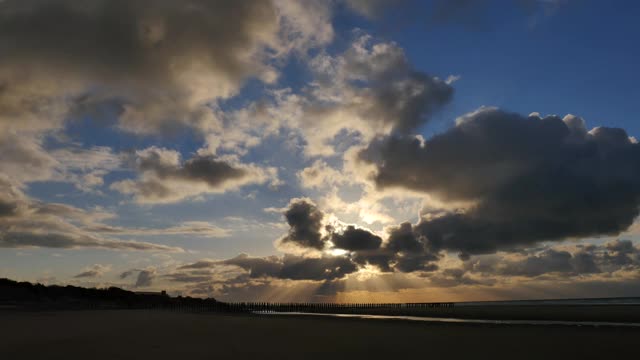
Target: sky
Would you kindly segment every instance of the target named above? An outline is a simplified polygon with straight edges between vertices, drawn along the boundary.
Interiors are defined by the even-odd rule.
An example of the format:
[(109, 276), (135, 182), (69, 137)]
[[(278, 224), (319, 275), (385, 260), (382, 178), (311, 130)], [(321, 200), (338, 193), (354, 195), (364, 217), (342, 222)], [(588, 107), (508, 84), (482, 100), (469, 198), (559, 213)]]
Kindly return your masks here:
[(403, 302), (621, 296), (640, 296), (640, 146), (636, 107), (640, 93), (639, 6), (635, 1), (545, 0), (433, 0), (429, 1), (345, 0), (184, 1), (108, 0), (0, 0), (0, 277), (43, 283), (98, 287), (117, 286), (136, 291), (166, 290), (172, 294), (235, 301), (314, 301)]

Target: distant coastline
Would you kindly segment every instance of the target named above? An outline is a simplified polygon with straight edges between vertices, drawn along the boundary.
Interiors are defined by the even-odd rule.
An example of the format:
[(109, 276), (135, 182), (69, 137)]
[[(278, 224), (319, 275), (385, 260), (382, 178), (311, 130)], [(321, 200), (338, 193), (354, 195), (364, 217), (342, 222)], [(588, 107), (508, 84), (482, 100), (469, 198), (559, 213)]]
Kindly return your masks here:
[(306, 313), (324, 314), (336, 316), (343, 315), (382, 317), (412, 317), (461, 320), (555, 322), (620, 323), (631, 324), (640, 323), (640, 298), (635, 297), (613, 298), (525, 300), (445, 303), (393, 303), (389, 304), (363, 303), (350, 304), (344, 303), (313, 303), (221, 302), (211, 298), (172, 297), (163, 292), (134, 292), (113, 287), (105, 289), (90, 289), (72, 286), (47, 286), (25, 282), (18, 282), (7, 279), (0, 279), (0, 311), (10, 311), (20, 309), (58, 310), (143, 309), (192, 312), (232, 313), (257, 316), (261, 314)]

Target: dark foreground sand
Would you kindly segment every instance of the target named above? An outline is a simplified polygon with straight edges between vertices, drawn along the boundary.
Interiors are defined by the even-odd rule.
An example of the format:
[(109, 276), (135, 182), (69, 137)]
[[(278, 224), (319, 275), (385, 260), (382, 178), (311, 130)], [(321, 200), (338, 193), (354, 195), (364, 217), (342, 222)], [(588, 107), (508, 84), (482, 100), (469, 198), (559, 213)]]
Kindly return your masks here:
[(402, 359), (407, 357), (428, 359), (637, 359), (640, 340), (640, 328), (633, 328), (555, 326), (517, 326), (449, 324), (386, 320), (356, 319), (343, 319), (322, 317), (223, 315), (134, 310), (35, 312), (0, 310), (0, 359), (15, 360), (26, 359), (241, 359)]

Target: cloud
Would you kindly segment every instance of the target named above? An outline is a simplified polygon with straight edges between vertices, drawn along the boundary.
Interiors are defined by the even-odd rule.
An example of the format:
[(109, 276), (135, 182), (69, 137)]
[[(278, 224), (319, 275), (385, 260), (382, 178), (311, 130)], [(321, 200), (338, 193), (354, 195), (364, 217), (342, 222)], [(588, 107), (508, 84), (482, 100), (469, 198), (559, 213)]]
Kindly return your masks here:
[(288, 234), (278, 241), (283, 245), (294, 244), (303, 248), (310, 248), (318, 250), (322, 250), (326, 244), (321, 231), (323, 223), (324, 213), (319, 210), (314, 203), (307, 199), (292, 199), (284, 215), (290, 227)]
[(290, 227), (288, 234), (275, 243), (286, 252), (293, 250), (283, 245), (293, 244), (299, 250), (325, 251), (338, 250), (347, 251), (343, 258), (347, 259), (360, 267), (371, 265), (384, 272), (395, 271), (405, 272), (432, 271), (438, 269), (434, 262), (439, 259), (438, 251), (429, 247), (427, 239), (413, 229), (411, 224), (407, 223), (388, 229), (389, 235), (386, 240), (369, 230), (331, 220), (309, 199), (292, 199), (284, 214)]
[(42, 140), (37, 138), (22, 136), (9, 132), (2, 132), (0, 135), (0, 172), (11, 179), (11, 181), (17, 184), (21, 184), (27, 181), (34, 181), (45, 180), (53, 177), (54, 170), (58, 163), (54, 157), (43, 149), (41, 144)]
[(49, 1), (27, 0), (8, 0), (0, 3), (0, 52), (5, 54), (0, 62), (0, 128), (7, 126), (31, 130), (58, 128), (68, 116), (117, 114), (120, 128), (136, 133), (152, 133), (171, 131), (182, 125), (208, 132), (220, 126), (214, 110), (216, 100), (231, 97), (237, 93), (246, 79), (257, 78), (268, 83), (278, 78), (275, 63), (291, 52), (325, 44), (332, 39), (329, 4), (317, 3), (311, 16), (308, 7), (296, 1), (248, 1), (232, 2), (197, 0), (156, 2), (151, 9), (145, 0), (98, 0), (87, 4), (73, 0)]
[(324, 160), (315, 160), (312, 165), (301, 170), (297, 174), (302, 186), (306, 188), (321, 189), (342, 184), (349, 183), (349, 179), (341, 172), (328, 165)]
[(125, 279), (132, 275), (137, 270), (128, 270), (123, 272), (119, 275), (120, 280), (121, 279)]
[(48, 247), (53, 248), (98, 248), (118, 250), (133, 250), (178, 252), (183, 251), (181, 248), (151, 243), (107, 238), (88, 231), (78, 224), (93, 222), (110, 215), (99, 212), (89, 212), (66, 204), (44, 203), (35, 201), (29, 198), (19, 189), (5, 178), (0, 177), (0, 248)]
[(336, 56), (320, 55), (312, 61), (311, 66), (316, 73), (318, 84), (315, 93), (319, 100), (332, 100), (346, 108), (352, 110), (372, 126), (378, 127), (388, 125), (395, 131), (409, 131), (424, 123), (430, 115), (449, 102), (453, 94), (453, 90), (447, 83), (436, 77), (432, 77), (413, 68), (402, 49), (395, 42), (378, 42), (368, 35), (360, 35), (344, 53)]
[(96, 224), (85, 227), (86, 230), (99, 233), (106, 233), (114, 235), (158, 236), (188, 235), (195, 236), (213, 238), (226, 237), (230, 235), (230, 231), (208, 222), (200, 221), (186, 221), (176, 226), (161, 228), (130, 228), (100, 224)]
[(136, 288), (141, 287), (147, 287), (151, 286), (153, 281), (156, 276), (156, 272), (155, 269), (149, 269), (147, 270), (143, 270), (139, 271), (136, 281), (134, 285)]
[(156, 269), (152, 267), (145, 269), (131, 269), (123, 272), (118, 276), (122, 280), (129, 278), (137, 273), (136, 279), (133, 285), (134, 288), (143, 287), (147, 287), (151, 286), (158, 274)]
[[(233, 300), (260, 298), (274, 300), (299, 299), (303, 301), (310, 299), (327, 299), (361, 293), (365, 296), (378, 296), (384, 293), (397, 298), (399, 291), (422, 291), (409, 296), (424, 296), (435, 289), (459, 292), (477, 296), (508, 297), (531, 297), (535, 288), (544, 288), (546, 292), (553, 291), (561, 293), (574, 290), (608, 282), (612, 286), (633, 285), (638, 281), (637, 271), (640, 266), (640, 247), (627, 240), (616, 240), (598, 245), (566, 244), (529, 249), (516, 253), (501, 252), (488, 255), (474, 255), (462, 262), (445, 255), (413, 269), (407, 263), (393, 272), (378, 273), (374, 276), (359, 272), (365, 264), (358, 263), (355, 256), (337, 256), (307, 257), (287, 254), (281, 256), (254, 257), (244, 254), (225, 260), (215, 260), (205, 259), (184, 265), (163, 275), (167, 279), (184, 287), (184, 291), (195, 296), (211, 296)], [(421, 253), (415, 246), (407, 246), (405, 254), (416, 257)], [(396, 238), (412, 229), (395, 229), (403, 234), (392, 234)], [(571, 290), (562, 288), (572, 283)], [(285, 292), (285, 298), (277, 297)]]
[(341, 249), (352, 251), (367, 250), (374, 250), (380, 248), (382, 241), (380, 237), (366, 230), (357, 228), (350, 224), (342, 233), (332, 233), (331, 240), (335, 247)]
[(63, 143), (52, 149), (46, 149), (43, 144), (48, 139), (40, 134), (27, 134), (19, 132), (8, 131), (0, 134), (0, 172), (7, 176), (13, 183), (21, 187), (26, 183), (41, 181), (56, 181), (72, 183), (79, 189), (88, 192), (93, 191), (103, 185), (103, 176), (107, 173), (120, 168), (121, 158), (108, 147), (96, 147), (83, 148), (77, 144)]
[[(179, 252), (183, 251), (181, 248), (147, 242), (120, 240), (109, 239), (91, 235), (69, 225), (63, 226), (57, 226), (50, 222), (33, 222), (11, 223), (11, 228), (7, 227), (7, 223), (3, 222), (0, 226), (0, 247), (5, 248), (18, 248), (39, 247), (68, 249), (83, 248), (97, 248), (115, 250), (161, 251), (174, 252)], [(44, 230), (53, 227), (48, 233)], [(14, 229), (25, 226), (23, 229)]]
[(465, 204), (458, 211), (429, 215), (414, 227), (414, 231), (427, 239), (429, 248), (474, 253), (488, 253), (547, 240), (618, 234), (628, 228), (637, 216), (640, 202), (640, 149), (622, 129), (600, 127), (587, 131), (583, 120), (571, 115), (561, 118), (554, 116), (542, 118), (536, 115), (526, 117), (491, 108), (484, 108), (458, 119), (455, 127), (426, 141), (406, 136), (392, 136), (378, 139), (360, 154), (360, 159), (375, 166), (373, 180), (380, 189), (401, 188), (428, 194), (447, 201)]
[(111, 266), (109, 265), (108, 265), (95, 264), (87, 268), (82, 272), (74, 276), (74, 278), (94, 278), (103, 276), (104, 274), (105, 273), (111, 270)]
[(63, 181), (73, 183), (77, 189), (87, 192), (93, 192), (104, 185), (104, 181), (103, 177), (110, 172), (121, 169), (122, 163), (122, 159), (120, 155), (115, 153), (111, 148), (104, 146), (96, 146), (88, 148), (83, 148), (76, 145), (64, 144), (66, 146), (55, 149), (46, 151), (55, 159), (56, 163), (54, 170), (54, 175), (49, 180)]
[(187, 270), (213, 268), (225, 265), (236, 266), (248, 272), (249, 278), (268, 278), (292, 280), (308, 280), (317, 281), (330, 280), (342, 278), (349, 274), (357, 271), (357, 266), (351, 262), (349, 258), (338, 256), (325, 256), (317, 258), (310, 258), (294, 255), (286, 254), (281, 257), (274, 256), (264, 257), (251, 257), (245, 254), (242, 254), (238, 256), (230, 259), (218, 261), (202, 261), (182, 266), (179, 270)]
[(287, 88), (272, 91), (268, 100), (261, 103), (259, 115), (296, 132), (304, 141), (304, 151), (306, 156), (334, 156), (337, 149), (344, 148), (370, 140), (376, 134), (395, 132), (409, 132), (426, 123), (432, 115), (449, 103), (453, 94), (453, 89), (446, 81), (419, 71), (410, 63), (401, 47), (397, 43), (380, 41), (358, 31), (355, 39), (347, 49), (335, 55), (323, 51), (308, 61), (314, 79), (298, 94)]
[(562, 278), (573, 278), (587, 275), (610, 274), (636, 271), (640, 266), (640, 248), (628, 240), (615, 240), (599, 245), (582, 245), (550, 247), (545, 247), (541, 249), (530, 249), (523, 253), (502, 253), (491, 255), (481, 255), (464, 262), (462, 270), (466, 272), (480, 274), (485, 277), (512, 277), (516, 276), (533, 278), (543, 276), (554, 276)]
[(181, 161), (181, 155), (178, 151), (155, 147), (151, 147), (143, 150), (136, 151), (132, 158), (133, 165), (140, 174), (139, 180), (125, 180), (113, 183), (111, 188), (125, 194), (132, 194), (139, 203), (165, 203), (174, 202), (206, 193), (217, 193), (235, 189), (248, 184), (264, 183), (269, 179), (275, 179), (275, 169), (263, 169), (253, 165), (241, 164), (234, 160), (218, 158), (212, 155), (198, 154), (185, 161)]

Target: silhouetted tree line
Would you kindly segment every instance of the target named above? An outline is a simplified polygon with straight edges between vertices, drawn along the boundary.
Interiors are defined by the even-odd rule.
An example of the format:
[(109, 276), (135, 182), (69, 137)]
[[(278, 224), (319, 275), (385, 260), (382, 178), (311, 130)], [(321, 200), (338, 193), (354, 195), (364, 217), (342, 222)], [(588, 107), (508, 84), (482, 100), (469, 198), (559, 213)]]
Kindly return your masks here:
[(78, 287), (69, 285), (65, 286), (34, 284), (27, 282), (18, 282), (7, 279), (0, 279), (0, 303), (9, 304), (24, 307), (79, 309), (152, 309), (178, 311), (206, 311), (232, 313), (243, 313), (264, 314), (285, 312), (375, 314), (396, 315), (410, 315), (425, 309), (446, 309), (454, 307), (454, 303), (280, 303), (258, 302), (219, 302), (212, 298), (205, 299), (179, 296), (171, 297), (164, 293), (138, 293), (115, 287), (103, 289)]
[(18, 282), (7, 279), (0, 279), (0, 302), (25, 307), (69, 308), (80, 309), (155, 309), (199, 309), (214, 308), (218, 303), (214, 298), (205, 299), (186, 297), (171, 297), (164, 293), (138, 293), (115, 287), (111, 287), (103, 289), (93, 288), (86, 288), (68, 285), (66, 286), (34, 284), (27, 282)]

